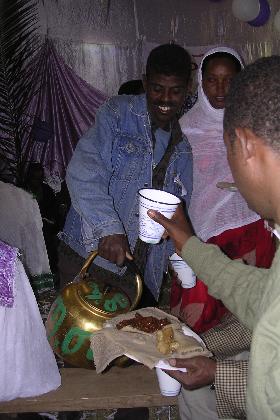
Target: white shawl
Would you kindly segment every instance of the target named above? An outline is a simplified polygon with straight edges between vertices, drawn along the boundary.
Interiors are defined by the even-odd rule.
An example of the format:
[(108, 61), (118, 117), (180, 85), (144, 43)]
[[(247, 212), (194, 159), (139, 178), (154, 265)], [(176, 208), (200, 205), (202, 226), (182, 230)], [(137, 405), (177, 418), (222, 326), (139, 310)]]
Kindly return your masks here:
[(203, 61), (207, 56), (217, 52), (227, 52), (234, 56), (242, 63), (240, 56), (232, 49), (225, 47), (219, 47), (210, 50), (203, 56), (198, 72), (198, 99), (193, 108), (180, 119), (180, 124), (183, 132), (187, 137), (192, 147), (194, 172), (193, 179), (193, 191), (189, 211), (189, 215), (196, 233), (199, 238), (205, 241), (214, 236), (216, 236), (227, 230), (237, 228), (251, 223), (261, 218), (256, 213), (250, 210), (242, 196), (237, 192), (232, 192), (217, 188), (216, 184), (221, 181), (233, 182), (231, 172), (227, 161), (226, 150), (223, 139), (223, 121), (224, 109), (216, 109), (212, 107), (203, 91), (202, 84), (202, 74), (201, 70)]

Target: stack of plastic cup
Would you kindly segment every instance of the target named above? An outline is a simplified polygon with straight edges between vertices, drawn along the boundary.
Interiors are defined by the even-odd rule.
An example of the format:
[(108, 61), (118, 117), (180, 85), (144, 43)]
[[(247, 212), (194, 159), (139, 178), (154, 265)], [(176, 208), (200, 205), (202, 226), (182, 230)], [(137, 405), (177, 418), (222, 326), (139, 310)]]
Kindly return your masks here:
[(159, 384), (160, 391), (163, 396), (177, 396), (180, 392), (181, 387), (181, 383), (176, 380), (170, 376), (161, 369), (160, 368), (156, 368), (156, 372)]
[(192, 270), (184, 260), (176, 253), (174, 253), (169, 259), (172, 267), (174, 271), (177, 275), (178, 279), (181, 283), (182, 288), (191, 288), (195, 286), (196, 284), (196, 277), (193, 271)]

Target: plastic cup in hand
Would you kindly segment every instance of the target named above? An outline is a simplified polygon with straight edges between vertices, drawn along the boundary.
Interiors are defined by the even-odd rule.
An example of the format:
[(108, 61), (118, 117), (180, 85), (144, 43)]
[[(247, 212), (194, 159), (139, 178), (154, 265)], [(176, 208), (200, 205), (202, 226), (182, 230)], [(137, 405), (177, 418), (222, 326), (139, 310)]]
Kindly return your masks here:
[(191, 288), (195, 286), (196, 284), (196, 277), (193, 271), (192, 270), (184, 260), (176, 253), (174, 253), (169, 259), (172, 267), (174, 271), (177, 275), (178, 279), (181, 283), (182, 288)]
[(165, 230), (163, 226), (154, 221), (148, 216), (147, 211), (150, 209), (156, 210), (163, 214), (167, 218), (171, 219), (181, 201), (179, 198), (167, 192), (159, 190), (153, 189), (142, 189), (138, 191), (139, 197), (139, 238), (143, 241), (147, 243), (155, 244), (159, 243)]
[(180, 392), (181, 387), (181, 383), (176, 380), (170, 376), (161, 369), (160, 368), (156, 368), (156, 372), (159, 384), (160, 391), (163, 396), (177, 396)]

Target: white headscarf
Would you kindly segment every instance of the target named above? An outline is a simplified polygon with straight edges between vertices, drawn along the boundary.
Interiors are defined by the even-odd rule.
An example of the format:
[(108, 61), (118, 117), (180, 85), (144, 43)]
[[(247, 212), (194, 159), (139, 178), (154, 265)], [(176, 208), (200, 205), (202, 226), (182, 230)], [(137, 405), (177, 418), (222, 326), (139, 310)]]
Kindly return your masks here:
[(203, 56), (198, 72), (198, 99), (193, 108), (180, 118), (180, 124), (183, 132), (187, 137), (192, 147), (194, 172), (193, 181), (193, 191), (189, 211), (189, 215), (196, 233), (203, 241), (207, 241), (211, 237), (216, 236), (227, 230), (232, 229), (246, 225), (260, 219), (259, 215), (249, 209), (243, 197), (237, 192), (232, 192), (217, 188), (216, 184), (221, 181), (233, 182), (231, 172), (227, 161), (226, 150), (223, 139), (223, 120), (224, 110), (213, 108), (203, 90), (202, 85), (202, 65), (205, 58), (217, 52), (226, 52), (236, 57), (240, 62), (243, 68), (242, 60), (239, 55), (232, 49), (225, 47), (218, 47), (210, 50)]

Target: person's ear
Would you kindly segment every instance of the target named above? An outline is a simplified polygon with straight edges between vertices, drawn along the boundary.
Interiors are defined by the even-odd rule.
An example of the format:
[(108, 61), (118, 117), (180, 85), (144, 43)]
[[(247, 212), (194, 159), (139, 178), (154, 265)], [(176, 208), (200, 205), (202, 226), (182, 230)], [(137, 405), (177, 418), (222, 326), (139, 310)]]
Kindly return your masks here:
[(254, 157), (256, 153), (256, 137), (252, 131), (250, 129), (246, 128), (236, 128), (235, 131), (236, 138), (235, 141), (236, 142), (240, 152), (240, 157), (245, 160), (243, 161), (245, 162)]
[(147, 90), (147, 77), (144, 73), (142, 76), (142, 81), (145, 93)]

